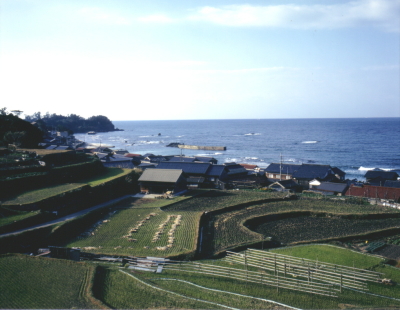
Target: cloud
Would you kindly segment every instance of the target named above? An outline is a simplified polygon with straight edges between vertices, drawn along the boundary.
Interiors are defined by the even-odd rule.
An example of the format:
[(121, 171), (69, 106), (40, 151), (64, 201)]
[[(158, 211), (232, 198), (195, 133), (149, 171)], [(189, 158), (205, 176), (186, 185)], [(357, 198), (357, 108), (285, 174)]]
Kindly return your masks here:
[(138, 21), (142, 22), (153, 23), (171, 23), (176, 21), (172, 18), (171, 18), (164, 14), (152, 14), (154, 15), (150, 15), (138, 18)]
[(244, 26), (275, 27), (305, 29), (332, 29), (348, 27), (372, 26), (384, 29), (386, 31), (400, 31), (400, 0), (360, 0), (348, 2), (343, 4), (325, 5), (302, 5), (290, 4), (263, 6), (245, 5), (233, 5), (217, 7), (208, 6), (197, 9), (195, 13), (187, 18), (194, 21), (203, 21), (221, 25), (239, 27)]
[(120, 25), (130, 25), (130, 20), (125, 17), (122, 16), (117, 13), (113, 12), (109, 12), (104, 9), (95, 7), (87, 7), (80, 9), (78, 13), (86, 19), (87, 21), (92, 22), (96, 22), (105, 24)]

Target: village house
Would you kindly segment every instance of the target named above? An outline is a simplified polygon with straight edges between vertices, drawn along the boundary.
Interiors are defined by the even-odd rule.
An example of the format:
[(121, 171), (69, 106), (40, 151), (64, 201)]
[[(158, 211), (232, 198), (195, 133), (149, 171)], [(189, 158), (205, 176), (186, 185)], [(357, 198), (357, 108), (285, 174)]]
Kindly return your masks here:
[(320, 193), (324, 195), (334, 195), (341, 196), (345, 195), (347, 188), (349, 187), (347, 183), (340, 183), (326, 182), (322, 182), (316, 179), (315, 179), (309, 183), (310, 189), (311, 190)]
[(302, 165), (292, 164), (276, 163), (272, 163), (266, 168), (265, 169), (265, 175), (268, 179), (273, 180), (288, 180), (293, 178), (293, 173), (298, 170), (301, 166)]
[(364, 176), (366, 180), (366, 182), (370, 184), (371, 185), (382, 186), (384, 185), (386, 181), (396, 181), (399, 176), (396, 172), (392, 171), (386, 171), (379, 169), (375, 169), (373, 170), (367, 171), (365, 175)]
[(141, 193), (154, 193), (159, 194), (169, 192), (178, 193), (183, 191), (187, 189), (187, 177), (183, 171), (179, 169), (145, 169), (142, 174), (138, 180)]
[(309, 188), (309, 182), (315, 179), (326, 182), (345, 182), (345, 172), (335, 167), (332, 167), (329, 165), (305, 164), (303, 164), (295, 171), (294, 171), (292, 176), (295, 181), (304, 188), (307, 189)]

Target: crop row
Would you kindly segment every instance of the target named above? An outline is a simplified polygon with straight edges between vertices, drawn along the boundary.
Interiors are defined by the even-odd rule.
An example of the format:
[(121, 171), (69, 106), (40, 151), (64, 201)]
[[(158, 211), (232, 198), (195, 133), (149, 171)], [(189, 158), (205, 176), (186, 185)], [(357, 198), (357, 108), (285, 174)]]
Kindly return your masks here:
[(157, 207), (151, 208), (151, 204), (146, 203), (144, 206), (140, 201), (132, 202), (130, 206), (118, 211), (111, 217), (101, 223), (92, 234), (80, 239), (70, 242), (65, 246), (76, 247), (96, 253), (147, 256), (158, 256), (161, 249), (164, 255), (177, 255), (194, 251), (197, 243), (197, 238), (201, 213), (197, 212), (183, 212), (179, 214), (162, 211)]
[[(280, 241), (286, 243), (304, 240), (313, 240), (334, 237), (351, 235), (359, 233), (364, 233), (390, 227), (399, 227), (399, 220), (395, 218), (391, 219), (381, 219), (377, 220), (357, 219), (357, 215), (353, 216), (354, 219), (348, 219), (340, 218), (341, 216), (351, 218), (348, 214), (358, 207), (353, 205), (351, 207), (346, 203), (328, 201), (323, 203), (317, 200), (294, 200), (292, 201), (287, 201), (263, 203), (232, 212), (229, 212), (213, 216), (212, 221), (213, 221), (212, 234), (214, 237), (213, 242), (213, 252), (219, 252), (229, 248), (248, 243), (252, 243), (264, 240), (268, 237), (274, 237)], [(333, 217), (329, 218), (322, 218), (314, 217), (301, 219), (297, 218), (278, 221), (271, 221), (257, 227), (253, 231), (244, 226), (247, 220), (265, 215), (294, 212), (300, 212), (297, 210), (316, 212), (327, 212)], [(363, 206), (364, 212), (358, 217), (362, 218), (367, 210), (377, 214), (377, 211), (388, 212), (393, 210), (386, 211), (375, 206)], [(230, 234), (233, 230), (236, 234)], [(335, 218), (334, 214), (340, 215)], [(302, 225), (299, 221), (305, 222)]]

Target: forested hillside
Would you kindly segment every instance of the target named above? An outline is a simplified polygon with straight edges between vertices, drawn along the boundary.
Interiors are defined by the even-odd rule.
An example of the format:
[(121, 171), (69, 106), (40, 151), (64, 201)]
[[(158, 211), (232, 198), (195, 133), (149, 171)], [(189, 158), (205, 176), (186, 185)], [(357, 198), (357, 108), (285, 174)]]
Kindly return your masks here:
[(32, 115), (25, 116), (25, 120), (31, 122), (35, 122), (38, 127), (44, 131), (52, 130), (63, 131), (68, 131), (72, 134), (73, 133), (84, 133), (90, 131), (102, 132), (113, 131), (117, 130), (110, 120), (105, 116), (100, 115), (96, 116), (92, 116), (86, 119), (80, 116), (75, 114), (71, 114), (67, 116), (60, 115), (53, 113), (54, 114), (47, 113), (43, 115), (39, 112), (37, 112)]

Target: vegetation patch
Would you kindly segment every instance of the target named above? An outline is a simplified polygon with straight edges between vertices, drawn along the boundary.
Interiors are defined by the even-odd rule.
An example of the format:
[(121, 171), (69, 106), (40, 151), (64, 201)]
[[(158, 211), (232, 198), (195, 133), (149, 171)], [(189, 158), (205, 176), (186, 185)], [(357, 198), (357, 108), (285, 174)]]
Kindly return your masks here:
[(288, 213), (273, 214), (250, 220), (246, 222), (246, 225), (256, 232), (261, 234), (267, 237), (271, 237), (282, 244), (289, 244), (294, 242), (320, 240), (338, 238), (350, 236), (354, 236), (395, 227), (400, 228), (399, 218), (373, 219), (351, 219), (346, 216), (332, 216), (331, 214), (302, 212), (286, 212)]
[(98, 308), (99, 304), (94, 304), (87, 289), (90, 285), (93, 268), (81, 263), (77, 263), (71, 261), (43, 258), (16, 254), (14, 255), (6, 255), (0, 256), (0, 268), (1, 272), (0, 291), (0, 308), (29, 309), (35, 308), (48, 309), (55, 308), (59, 309), (78, 308)]
[(94, 253), (145, 256), (162, 256), (193, 255), (196, 250), (201, 212), (185, 211), (178, 214), (161, 210), (159, 206), (164, 206), (172, 201), (170, 200), (158, 200), (141, 199), (122, 203), (117, 207), (113, 213), (109, 214), (81, 233), (74, 241), (67, 244), (68, 247), (78, 247), (85, 251)]

